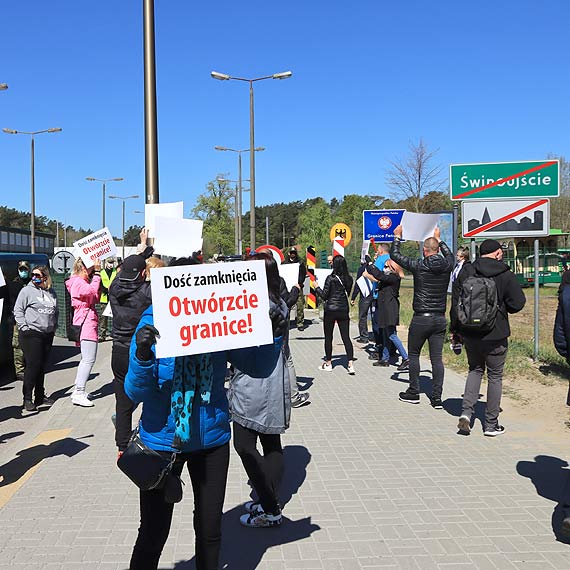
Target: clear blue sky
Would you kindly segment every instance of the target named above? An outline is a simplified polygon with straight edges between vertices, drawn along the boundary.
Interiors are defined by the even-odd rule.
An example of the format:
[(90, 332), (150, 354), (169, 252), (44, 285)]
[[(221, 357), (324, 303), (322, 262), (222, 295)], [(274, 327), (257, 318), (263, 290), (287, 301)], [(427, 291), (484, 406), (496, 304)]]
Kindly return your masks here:
[[(481, 0), (474, 2), (409, 0), (311, 1), (291, 0), (287, 2), (156, 0), (156, 30), (160, 190), (160, 202), (184, 200), (186, 217), (208, 181), (222, 171), (237, 178), (237, 156), (212, 150), (215, 145), (244, 148), (249, 146), (249, 107), (247, 83), (214, 81), (209, 74), (214, 70), (245, 77), (257, 77), (291, 69), (292, 79), (259, 82), (255, 90), (256, 144), (268, 148), (257, 156), (257, 196), (259, 205), (318, 196), (328, 199), (350, 193), (388, 194), (384, 177), (390, 161), (406, 152), (409, 141), (423, 137), (430, 147), (439, 148), (438, 161), (445, 167), (451, 163), (542, 159), (550, 152), (569, 156), (570, 81), (568, 47), (570, 4), (567, 0)], [(40, 135), (36, 141), (36, 212), (76, 226), (99, 228), (101, 216), (101, 189), (84, 177), (125, 177), (107, 191), (121, 195), (141, 194), (141, 199), (128, 202), (127, 226), (144, 221), (131, 210), (143, 209), (144, 175), (142, 0), (55, 1), (23, 0), (1, 4), (0, 81), (9, 83), (9, 91), (0, 92), (0, 126), (29, 131), (62, 126), (63, 133)], [(29, 211), (29, 138), (0, 133), (0, 204)], [(107, 220), (113, 234), (120, 234), (120, 201), (107, 201)], [(243, 178), (248, 178), (247, 154)]]

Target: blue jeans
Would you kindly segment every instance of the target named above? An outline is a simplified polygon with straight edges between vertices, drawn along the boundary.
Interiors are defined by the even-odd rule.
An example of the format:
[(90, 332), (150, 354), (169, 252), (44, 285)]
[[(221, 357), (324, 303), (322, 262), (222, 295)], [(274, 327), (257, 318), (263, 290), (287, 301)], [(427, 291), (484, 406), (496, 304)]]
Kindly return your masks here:
[(381, 329), (383, 340), (383, 345), (382, 360), (388, 361), (390, 357), (389, 346), (389, 342), (391, 341), (404, 361), (408, 359), (408, 355), (401, 341), (397, 335), (396, 325), (391, 325)]

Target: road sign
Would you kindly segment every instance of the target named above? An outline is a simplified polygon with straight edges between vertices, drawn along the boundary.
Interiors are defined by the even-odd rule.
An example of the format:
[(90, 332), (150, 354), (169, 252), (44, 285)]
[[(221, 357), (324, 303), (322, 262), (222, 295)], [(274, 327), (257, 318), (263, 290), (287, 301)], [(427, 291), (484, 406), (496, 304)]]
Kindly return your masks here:
[(477, 164), (460, 164), (450, 165), (450, 194), (452, 200), (477, 200), (511, 198), (555, 197), (559, 195), (559, 160), (544, 160), (543, 161)]
[(346, 224), (342, 223), (336, 223), (331, 229), (330, 234), (330, 238), (333, 242), (336, 238), (340, 238), (344, 240), (344, 245), (346, 246), (350, 243), (352, 235), (350, 228)]
[(549, 200), (543, 198), (535, 200), (481, 201), (463, 201), (462, 206), (462, 221), (463, 237), (468, 238), (526, 237), (533, 237), (548, 236), (550, 227), (550, 215)]
[(392, 242), (394, 238), (393, 232), (394, 228), (401, 224), (404, 209), (396, 209), (392, 210), (363, 210), (363, 239), (368, 240), (372, 238), (377, 242)]
[(58, 273), (62, 274), (71, 272), (75, 259), (75, 258), (71, 253), (64, 251), (59, 251), (53, 256), (51, 264), (53, 269)]

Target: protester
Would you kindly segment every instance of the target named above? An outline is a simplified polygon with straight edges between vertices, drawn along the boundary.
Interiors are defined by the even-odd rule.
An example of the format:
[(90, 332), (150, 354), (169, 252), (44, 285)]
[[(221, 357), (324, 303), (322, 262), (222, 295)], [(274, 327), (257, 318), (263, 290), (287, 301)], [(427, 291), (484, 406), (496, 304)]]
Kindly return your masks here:
[(325, 301), (323, 326), (325, 338), (324, 344), (325, 350), (325, 358), (323, 363), (319, 366), (319, 370), (332, 371), (332, 342), (335, 321), (337, 324), (345, 347), (347, 359), (347, 370), (350, 375), (355, 375), (353, 364), (353, 347), (350, 337), (349, 299), (348, 295), (352, 288), (353, 280), (348, 271), (345, 258), (339, 254), (333, 257), (332, 273), (326, 277), (324, 287), (321, 289), (315, 280), (315, 293)]
[(452, 272), (451, 277), (451, 281), (452, 285), (457, 278), (459, 274), (465, 263), (470, 263), (470, 253), (469, 248), (465, 247), (459, 247), (456, 254), (456, 264)]
[[(234, 374), (231, 378), (228, 394), (230, 411), (233, 424), (234, 447), (241, 459), (251, 484), (259, 499), (249, 502), (244, 506), (249, 513), (240, 517), (241, 524), (248, 527), (267, 527), (280, 525), (282, 521), (281, 507), (279, 501), (279, 492), (284, 469), (283, 452), (280, 435), (289, 427), (291, 404), (290, 382), (284, 354), (280, 345), (274, 345), (274, 352), (263, 374), (252, 375), (236, 365)], [(271, 313), (283, 322), (282, 333), (286, 333), (288, 311), (284, 302), (280, 297), (280, 281), (277, 265), (272, 255), (265, 253), (256, 253), (248, 259), (265, 261)], [(263, 455), (256, 449), (258, 439), (263, 450)]]
[(381, 271), (384, 269), (384, 265), (387, 260), (390, 259), (390, 245), (387, 243), (380, 243), (377, 248), (374, 263), (377, 268)]
[(332, 270), (333, 257), (332, 255), (328, 255), (327, 258), (327, 263), (330, 269), (331, 268)]
[(374, 287), (367, 282), (367, 289), (366, 294), (362, 292), (358, 284), (360, 278), (365, 272), (368, 264), (365, 260), (360, 266), (357, 272), (356, 281), (351, 297), (351, 305), (353, 307), (357, 296), (359, 297), (358, 310), (359, 318), (358, 322), (359, 336), (356, 340), (360, 343), (366, 344), (369, 342), (368, 321), (368, 315), (374, 302), (373, 293)]
[[(503, 261), (503, 251), (499, 242), (489, 238), (481, 243), (479, 250), (480, 258), (473, 263), (465, 265), (453, 285), (451, 316), (451, 334), (460, 334), (466, 349), (469, 367), (458, 428), (462, 433), (470, 434), (471, 424), (474, 407), (478, 400), (482, 377), (486, 368), (488, 383), (484, 430), (484, 435), (492, 437), (503, 434), (506, 429), (498, 422), (502, 392), (503, 370), (507, 355), (510, 332), (508, 314), (517, 313), (525, 306), (526, 298), (515, 275)], [(458, 312), (460, 303), (466, 302), (462, 296), (462, 286), (471, 277), (485, 278), (491, 280), (496, 290), (496, 315), (491, 323), (481, 330), (467, 328), (459, 319)], [(470, 284), (467, 289), (474, 290)]]
[(419, 389), (420, 357), (421, 349), (427, 340), (429, 347), (429, 351), (432, 368), (432, 387), (431, 404), (434, 409), (443, 409), (442, 395), (444, 376), (444, 367), (442, 357), (442, 349), (447, 326), (445, 314), (446, 310), (447, 289), (453, 264), (453, 254), (445, 243), (440, 240), (440, 230), (436, 227), (433, 237), (427, 238), (423, 244), (423, 258), (413, 260), (400, 252), (400, 244), (402, 237), (402, 226), (398, 225), (394, 230), (394, 240), (389, 257), (399, 265), (413, 274), (414, 283), (413, 306), (414, 315), (410, 324), (408, 335), (409, 367), (410, 383), (407, 391), (399, 393), (399, 400), (418, 405), (420, 400)]
[[(302, 332), (305, 328), (304, 321), (304, 315), (305, 299), (304, 294), (302, 288), (301, 288), (298, 299), (296, 305), (297, 310), (296, 319), (297, 330)], [(306, 276), (306, 265), (299, 256), (296, 248), (291, 248), (288, 253), (288, 256), (284, 263), (300, 263), (300, 272), (304, 272)]]
[(58, 320), (58, 311), (56, 295), (52, 287), (52, 281), (47, 266), (38, 266), (33, 269), (30, 282), (22, 288), (16, 300), (13, 313), (18, 329), (19, 339), (26, 365), (23, 380), (23, 406), (26, 411), (34, 411), (42, 404), (51, 405), (55, 402), (46, 395), (44, 383), (46, 366), (51, 349)]
[(393, 343), (401, 357), (402, 361), (398, 367), (398, 371), (408, 370), (409, 362), (407, 353), (397, 334), (397, 328), (399, 324), (399, 313), (400, 307), (399, 292), (403, 271), (393, 260), (389, 259), (384, 263), (384, 270), (380, 271), (375, 265), (370, 264), (364, 273), (365, 277), (377, 283), (378, 295), (375, 314), (376, 324), (382, 335), (382, 348), (378, 353), (378, 359), (373, 365), (378, 366), (389, 366), (390, 353), (389, 344)]
[(156, 268), (165, 267), (165, 262), (160, 258), (155, 256), (151, 256), (146, 259), (146, 280), (149, 281), (151, 280), (151, 269)]
[(101, 272), (101, 289), (99, 315), (100, 313), (99, 322), (98, 342), (102, 342), (106, 341), (109, 330), (109, 317), (102, 314), (104, 313), (108, 303), (108, 294), (109, 288), (116, 276), (117, 272), (115, 265), (115, 260), (112, 258), (107, 258), (103, 263), (103, 268)]
[(8, 293), (8, 318), (9, 334), (11, 334), (11, 343), (13, 350), (13, 360), (17, 380), (24, 380), (25, 361), (22, 349), (19, 340), (19, 332), (13, 315), (13, 311), (16, 300), (20, 292), (31, 280), (30, 264), (26, 261), (20, 261), (18, 264), (18, 275), (12, 281), (7, 283)]
[(150, 283), (147, 279), (149, 272), (144, 255), (135, 254), (127, 257), (122, 264), (117, 277), (111, 284), (109, 292), (109, 299), (113, 315), (112, 326), (112, 334), (113, 340), (111, 360), (111, 366), (113, 374), (113, 385), (115, 397), (115, 442), (118, 449), (119, 455), (126, 449), (132, 432), (132, 416), (135, 406), (126, 394), (124, 386), (129, 363), (129, 349), (133, 335), (143, 313), (152, 304)]
[(81, 350), (81, 357), (76, 374), (74, 390), (71, 395), (71, 403), (83, 407), (94, 407), (86, 392), (86, 384), (95, 362), (97, 354), (98, 342), (98, 316), (95, 306), (100, 298), (100, 289), (101, 279), (100, 275), (101, 263), (97, 260), (92, 267), (87, 268), (79, 256), (74, 263), (71, 276), (66, 282), (66, 287), (71, 297), (71, 304), (73, 308), (73, 325), (81, 326), (79, 345)]
[[(570, 275), (570, 271), (567, 270), (563, 272), (561, 282), (558, 293), (558, 303), (553, 332), (553, 342), (557, 351), (567, 362), (570, 366)], [(567, 401), (567, 405), (570, 405), (570, 385)]]
[[(125, 381), (125, 393), (136, 403), (142, 402), (142, 413), (139, 425), (139, 435), (144, 444), (169, 458), (173, 452), (178, 452), (172, 473), (179, 478), (185, 463), (189, 472), (194, 496), (195, 553), (197, 570), (218, 570), (221, 536), (221, 522), (228, 470), (230, 430), (228, 412), (228, 402), (224, 386), (227, 361), (256, 379), (264, 377), (267, 370), (273, 369), (281, 352), (280, 343), (226, 352), (219, 352), (172, 358), (156, 358), (154, 345), (159, 332), (153, 326), (153, 308), (151, 304), (143, 314), (132, 342), (128, 372)], [(174, 505), (168, 501), (165, 488), (140, 492), (140, 525), (130, 564), (130, 570), (156, 570), (162, 550), (169, 534)], [(198, 262), (196, 258), (178, 258), (169, 265), (193, 265)], [(185, 407), (179, 402), (188, 402)], [(280, 322), (281, 329), (286, 323)]]

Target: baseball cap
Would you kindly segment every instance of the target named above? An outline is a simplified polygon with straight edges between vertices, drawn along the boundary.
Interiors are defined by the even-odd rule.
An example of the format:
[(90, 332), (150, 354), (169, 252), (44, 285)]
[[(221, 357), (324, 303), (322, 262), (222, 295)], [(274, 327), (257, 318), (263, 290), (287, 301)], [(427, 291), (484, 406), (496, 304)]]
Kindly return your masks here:
[(139, 277), (141, 272), (146, 268), (146, 263), (144, 257), (140, 255), (136, 254), (127, 257), (121, 265), (120, 267), (121, 269), (118, 276), (121, 281), (135, 281)]

